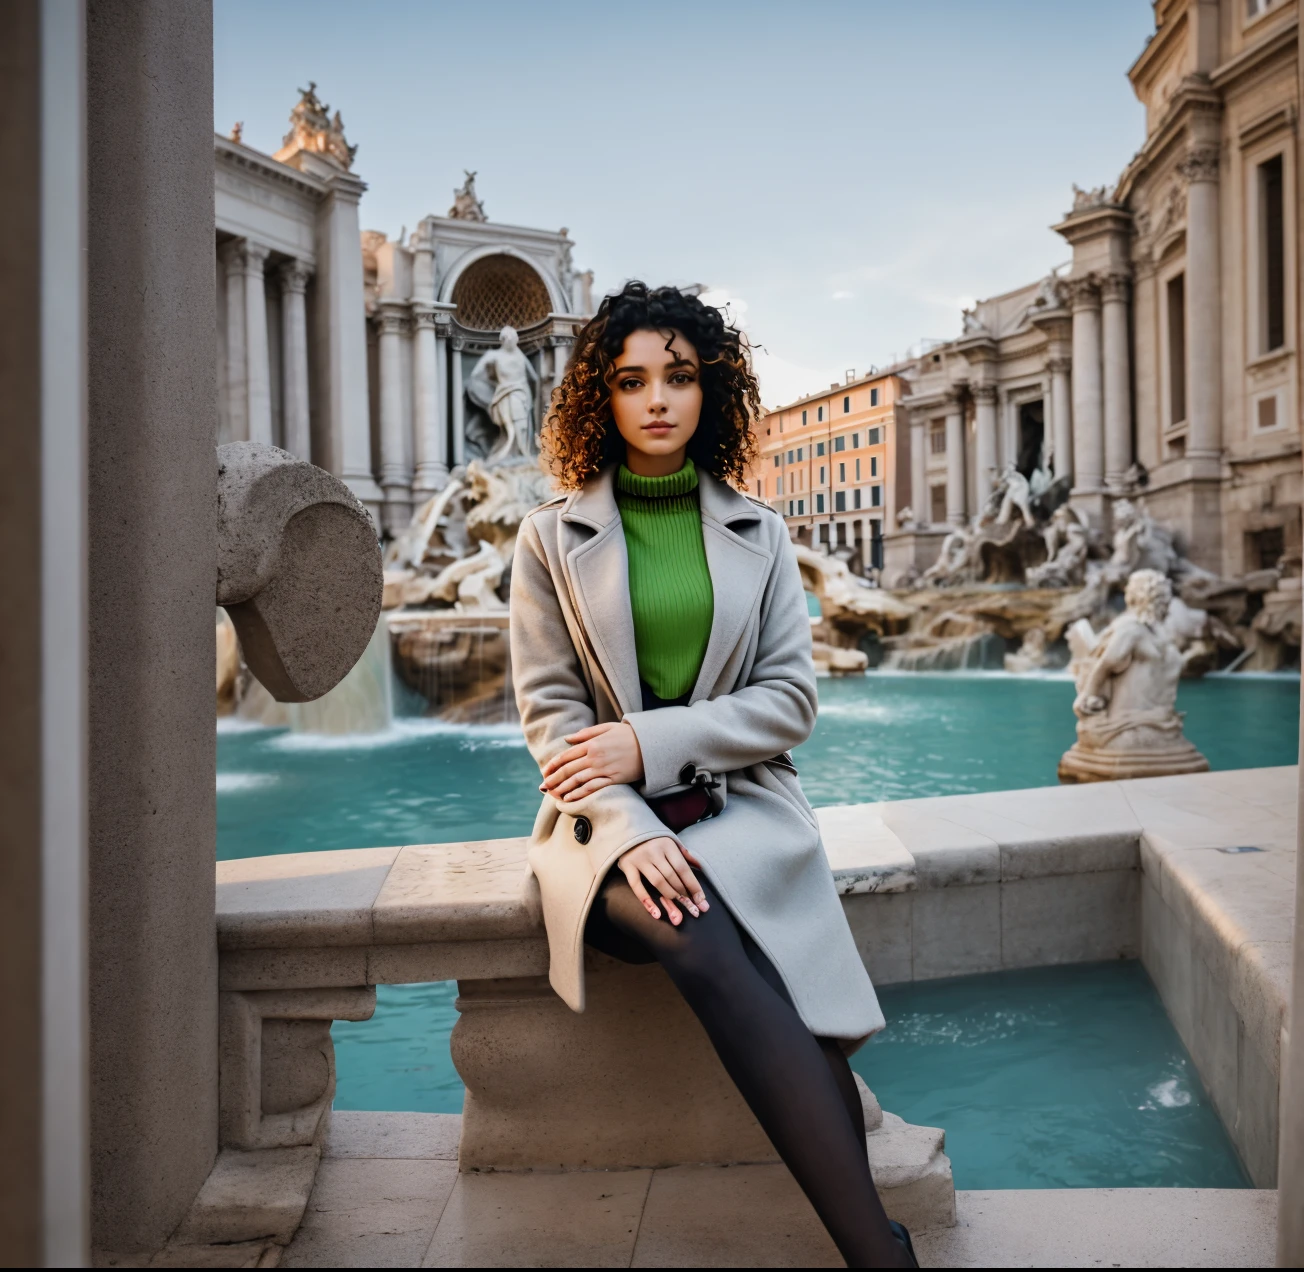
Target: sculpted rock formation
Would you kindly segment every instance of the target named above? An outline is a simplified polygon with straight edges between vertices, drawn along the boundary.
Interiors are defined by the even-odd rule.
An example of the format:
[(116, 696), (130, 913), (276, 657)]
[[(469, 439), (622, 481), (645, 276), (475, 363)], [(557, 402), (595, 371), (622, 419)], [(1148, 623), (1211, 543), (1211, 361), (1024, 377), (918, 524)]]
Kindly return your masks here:
[(1127, 610), (1098, 635), (1081, 619), (1070, 631), (1069, 640), (1074, 653), (1072, 668), (1077, 689), (1074, 711), (1078, 718), (1078, 740), (1059, 762), (1061, 781), (1082, 782), (1206, 771), (1209, 763), (1183, 735), (1181, 714), (1174, 709), (1183, 656), (1167, 625), (1173, 593), (1169, 580), (1157, 570), (1141, 569), (1130, 575), (1125, 594)]

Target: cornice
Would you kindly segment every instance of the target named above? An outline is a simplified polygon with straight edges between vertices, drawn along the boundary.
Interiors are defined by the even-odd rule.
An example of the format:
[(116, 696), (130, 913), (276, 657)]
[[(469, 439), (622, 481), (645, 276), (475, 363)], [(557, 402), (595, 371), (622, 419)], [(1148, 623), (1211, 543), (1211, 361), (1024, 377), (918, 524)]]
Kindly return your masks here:
[(1222, 92), (1260, 68), (1264, 63), (1283, 53), (1289, 53), (1295, 49), (1298, 36), (1299, 20), (1297, 14), (1293, 14), (1254, 43), (1210, 72), (1209, 78), (1212, 86)]
[(1131, 212), (1119, 203), (1109, 203), (1069, 214), (1060, 222), (1050, 227), (1073, 245), (1090, 238), (1110, 233), (1131, 234), (1133, 228)]
[(215, 133), (215, 162), (240, 170), (311, 195), (315, 201), (321, 201), (327, 190), (326, 183), (279, 162), (264, 154)]
[(1174, 22), (1162, 24), (1149, 39), (1143, 49), (1126, 72), (1127, 76), (1135, 91), (1138, 84), (1152, 72), (1155, 63), (1161, 60), (1171, 51), (1172, 47), (1187, 31), (1188, 23), (1185, 11), (1182, 11)]
[(1174, 95), (1164, 116), (1123, 170), (1115, 190), (1115, 202), (1125, 204), (1142, 173), (1158, 164), (1167, 150), (1190, 142), (1191, 122), (1197, 114), (1221, 116), (1223, 107), (1221, 96), (1211, 87), (1204, 76), (1188, 76)]

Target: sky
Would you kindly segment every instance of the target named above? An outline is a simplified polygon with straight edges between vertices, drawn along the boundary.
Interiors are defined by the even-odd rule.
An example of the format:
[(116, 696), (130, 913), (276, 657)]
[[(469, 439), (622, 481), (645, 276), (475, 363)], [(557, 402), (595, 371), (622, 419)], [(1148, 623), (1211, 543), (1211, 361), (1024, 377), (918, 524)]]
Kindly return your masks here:
[(366, 190), (361, 207), (362, 226), (395, 236), (430, 213), (445, 215), (468, 168), (491, 221), (570, 231), (577, 269), (592, 268), (599, 294), (634, 276), (651, 283), (703, 284), (755, 343), (764, 402), (773, 407), (901, 356), (920, 341), (958, 335), (961, 307), (1035, 280), (1070, 257), (1068, 245), (1048, 228), (1071, 206), (1071, 186), (1111, 185), (1144, 138), (1143, 115), (1125, 75), (1154, 26), (1147, 0), (663, 0), (637, 5), (568, 0), (215, 0), (215, 128), (225, 134), (238, 119), (246, 144), (270, 153), (279, 148), (300, 88), (315, 80), (322, 100), (341, 112)]

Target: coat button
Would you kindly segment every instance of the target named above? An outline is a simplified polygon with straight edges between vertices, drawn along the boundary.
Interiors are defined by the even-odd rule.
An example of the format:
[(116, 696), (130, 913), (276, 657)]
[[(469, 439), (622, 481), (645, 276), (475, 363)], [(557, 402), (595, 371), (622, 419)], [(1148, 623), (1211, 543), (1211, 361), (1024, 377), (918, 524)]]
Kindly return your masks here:
[(694, 764), (690, 763), (686, 763), (682, 767), (679, 773), (679, 783), (686, 785), (691, 784), (696, 776), (696, 768)]
[(592, 826), (588, 818), (581, 816), (574, 819), (573, 832), (577, 844), (584, 845), (588, 843), (592, 834)]

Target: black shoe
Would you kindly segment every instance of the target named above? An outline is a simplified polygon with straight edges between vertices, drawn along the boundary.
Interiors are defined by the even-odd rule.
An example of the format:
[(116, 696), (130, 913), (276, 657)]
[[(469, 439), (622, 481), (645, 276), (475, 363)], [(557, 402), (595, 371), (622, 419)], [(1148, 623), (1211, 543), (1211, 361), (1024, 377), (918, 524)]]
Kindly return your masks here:
[(896, 1221), (889, 1220), (889, 1226), (894, 1236), (904, 1249), (910, 1260), (910, 1265), (916, 1268), (920, 1267), (912, 1245), (910, 1234), (905, 1226)]

